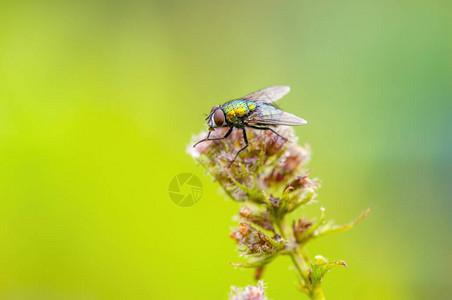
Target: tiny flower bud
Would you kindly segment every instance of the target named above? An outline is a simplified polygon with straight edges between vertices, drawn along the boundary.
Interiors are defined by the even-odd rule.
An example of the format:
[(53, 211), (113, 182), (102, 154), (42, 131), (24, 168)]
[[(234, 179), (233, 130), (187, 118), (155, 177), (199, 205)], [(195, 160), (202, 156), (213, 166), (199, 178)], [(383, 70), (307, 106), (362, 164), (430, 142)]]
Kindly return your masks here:
[(313, 222), (307, 221), (305, 217), (303, 219), (299, 219), (297, 223), (294, 219), (292, 227), (294, 235), (297, 241), (299, 240), (303, 233), (313, 225)]
[(231, 291), (229, 295), (229, 300), (267, 300), (267, 297), (265, 295), (265, 287), (263, 282), (262, 280), (258, 282), (257, 286), (254, 286), (250, 285), (245, 288), (238, 288), (233, 286), (231, 287)]
[(266, 211), (254, 211), (250, 207), (246, 206), (242, 206), (239, 211), (239, 215), (246, 220), (251, 222), (265, 229), (270, 231), (274, 231), (274, 228), (272, 223), (270, 214)]
[(295, 190), (310, 187), (318, 187), (318, 182), (315, 180), (310, 179), (308, 176), (309, 172), (306, 172), (300, 176), (294, 177), (296, 178), (287, 185), (286, 184), (286, 188), (291, 187)]
[(265, 233), (255, 228), (248, 223), (243, 221), (239, 223), (239, 228), (232, 233), (231, 233), (230, 237), (234, 239), (237, 243), (239, 247), (244, 247), (246, 254), (255, 254), (259, 255), (270, 254), (275, 252), (283, 248), (282, 242), (283, 242), (279, 235), (275, 235), (271, 237)]

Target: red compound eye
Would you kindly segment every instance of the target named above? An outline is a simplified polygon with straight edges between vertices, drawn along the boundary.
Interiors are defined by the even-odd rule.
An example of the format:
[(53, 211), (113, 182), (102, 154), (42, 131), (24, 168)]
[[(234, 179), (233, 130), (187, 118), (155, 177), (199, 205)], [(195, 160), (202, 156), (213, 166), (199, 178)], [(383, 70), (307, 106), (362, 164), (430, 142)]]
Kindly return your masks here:
[(225, 116), (222, 110), (221, 109), (217, 109), (214, 114), (213, 117), (213, 118), (215, 125), (219, 126), (223, 126), (225, 121)]

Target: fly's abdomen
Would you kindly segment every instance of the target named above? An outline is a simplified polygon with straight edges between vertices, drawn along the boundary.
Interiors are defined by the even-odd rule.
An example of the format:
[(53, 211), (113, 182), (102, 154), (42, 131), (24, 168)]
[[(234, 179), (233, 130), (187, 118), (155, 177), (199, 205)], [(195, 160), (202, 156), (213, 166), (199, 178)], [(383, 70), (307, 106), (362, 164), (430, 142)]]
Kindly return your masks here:
[(239, 122), (239, 119), (249, 115), (251, 113), (255, 110), (256, 106), (255, 102), (240, 100), (235, 100), (222, 105), (222, 109), (225, 114), (226, 118), (229, 123), (234, 123), (232, 124)]

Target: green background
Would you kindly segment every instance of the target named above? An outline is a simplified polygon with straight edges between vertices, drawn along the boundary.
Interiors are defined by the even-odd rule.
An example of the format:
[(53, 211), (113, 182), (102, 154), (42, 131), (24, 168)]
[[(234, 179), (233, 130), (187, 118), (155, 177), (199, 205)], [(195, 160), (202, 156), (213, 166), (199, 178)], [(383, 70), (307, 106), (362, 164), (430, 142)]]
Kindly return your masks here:
[[(231, 285), (244, 286), (253, 282), (251, 270), (235, 270), (227, 263), (239, 261), (234, 243), (228, 236), (238, 206), (218, 192), (218, 188), (185, 151), (192, 135), (205, 128), (203, 118), (212, 106), (270, 85), (285, 84), (293, 87), (280, 106), (310, 122), (295, 130), (303, 143), (308, 141), (313, 150), (312, 174), (322, 180), (318, 203), (296, 214), (318, 217), (320, 204), (326, 207), (327, 217), (345, 224), (371, 205), (374, 210), (355, 229), (311, 243), (310, 254), (321, 254), (331, 260), (344, 259), (350, 267), (333, 269), (322, 282), (328, 299), (446, 299), (450, 294), (452, 258), (450, 238), (452, 144), (451, 127), (452, 34), (450, 1), (212, 1), (31, 1), (1, 1), (0, 7), (0, 299), (225, 299)], [(275, 260), (264, 273), (269, 296), (275, 300), (304, 298), (294, 287), (295, 275), (286, 256)], [(172, 178), (183, 171), (196, 174), (205, 186), (201, 201), (188, 209), (172, 204), (166, 191)]]

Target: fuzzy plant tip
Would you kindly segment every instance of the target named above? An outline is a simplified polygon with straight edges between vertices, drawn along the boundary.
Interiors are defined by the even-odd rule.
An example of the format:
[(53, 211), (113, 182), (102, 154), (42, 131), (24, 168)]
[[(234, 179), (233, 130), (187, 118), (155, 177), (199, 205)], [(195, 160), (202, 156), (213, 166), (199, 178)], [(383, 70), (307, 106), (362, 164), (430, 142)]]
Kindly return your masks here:
[[(317, 179), (311, 177), (306, 165), (310, 158), (309, 145), (301, 146), (296, 143), (297, 138), (292, 127), (281, 126), (273, 128), (275, 132), (246, 128), (249, 146), (245, 148), (242, 130), (234, 130), (225, 139), (218, 139), (227, 134), (228, 129), (220, 128), (210, 132), (203, 132), (193, 138), (193, 143), (189, 145), (187, 151), (218, 183), (228, 197), (235, 201), (239, 202), (241, 206), (236, 217), (238, 221), (237, 227), (232, 230), (230, 237), (234, 240), (243, 261), (230, 264), (236, 268), (255, 268), (255, 278), (260, 280), (267, 264), (271, 263), (278, 256), (285, 255), (290, 257), (297, 273), (297, 287), (311, 299), (325, 299), (321, 285), (324, 275), (335, 266), (346, 266), (342, 260), (329, 262), (321, 256), (311, 256), (306, 247), (309, 242), (323, 236), (348, 230), (356, 225), (369, 213), (370, 209), (363, 212), (357, 219), (344, 225), (338, 225), (326, 221), (325, 208), (320, 207), (320, 214), (315, 218), (304, 217), (300, 218), (293, 217), (292, 212), (315, 202), (320, 185)], [(263, 283), (260, 282), (257, 286), (250, 286), (244, 289), (232, 289), (229, 299), (265, 299)], [(193, 146), (195, 142), (206, 138), (207, 135), (216, 140), (210, 140)]]
[(268, 300), (268, 299), (265, 295), (265, 286), (262, 280), (260, 280), (257, 284), (256, 286), (250, 285), (244, 288), (237, 287), (233, 286), (231, 287), (231, 291), (229, 295), (229, 300)]

